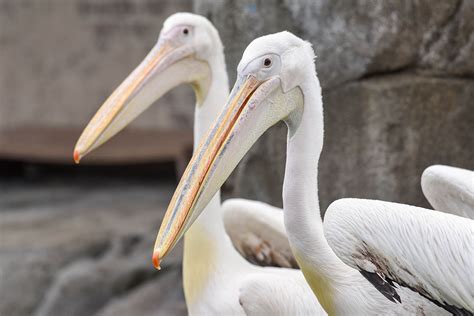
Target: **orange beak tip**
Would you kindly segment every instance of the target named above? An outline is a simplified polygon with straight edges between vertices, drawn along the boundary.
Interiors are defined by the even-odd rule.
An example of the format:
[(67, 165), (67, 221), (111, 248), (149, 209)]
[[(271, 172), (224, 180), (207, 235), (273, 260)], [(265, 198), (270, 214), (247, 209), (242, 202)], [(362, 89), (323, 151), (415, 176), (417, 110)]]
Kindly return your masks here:
[(153, 254), (152, 260), (153, 262), (154, 267), (158, 270), (161, 270), (160, 263), (159, 254), (156, 250)]
[(79, 164), (80, 160), (80, 158), (81, 158), (79, 153), (76, 149), (73, 154), (73, 157), (76, 164)]

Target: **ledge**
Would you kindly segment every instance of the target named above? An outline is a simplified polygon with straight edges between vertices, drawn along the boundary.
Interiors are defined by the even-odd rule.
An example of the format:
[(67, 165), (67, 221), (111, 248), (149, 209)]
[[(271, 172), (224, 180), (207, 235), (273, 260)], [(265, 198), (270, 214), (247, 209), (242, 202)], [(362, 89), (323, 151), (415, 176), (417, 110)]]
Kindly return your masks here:
[[(82, 160), (80, 164), (110, 164), (179, 161), (187, 157), (192, 150), (193, 141), (191, 130), (182, 131), (174, 130), (125, 130)], [(74, 146), (82, 131), (78, 128), (56, 127), (21, 127), (17, 128), (0, 130), (0, 158), (18, 160), (30, 162), (48, 162), (74, 164), (72, 154)]]

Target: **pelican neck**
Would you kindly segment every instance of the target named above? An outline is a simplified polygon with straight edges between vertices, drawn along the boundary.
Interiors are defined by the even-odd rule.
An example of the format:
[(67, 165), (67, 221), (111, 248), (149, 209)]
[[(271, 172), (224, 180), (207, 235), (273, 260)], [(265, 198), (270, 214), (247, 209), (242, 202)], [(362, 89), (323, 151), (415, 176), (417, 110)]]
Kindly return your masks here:
[(318, 189), (318, 164), (323, 145), (324, 127), (321, 88), (315, 73), (311, 73), (300, 86), (303, 92), (304, 100), (303, 113), (299, 124), (288, 124), (289, 130), (287, 144), (287, 156), (283, 189), (284, 220), (290, 243), (294, 253), (301, 265), (310, 265), (318, 274), (327, 277), (330, 281), (336, 281), (346, 274), (347, 267), (335, 254), (330, 247), (324, 235), (322, 219), (319, 206)]

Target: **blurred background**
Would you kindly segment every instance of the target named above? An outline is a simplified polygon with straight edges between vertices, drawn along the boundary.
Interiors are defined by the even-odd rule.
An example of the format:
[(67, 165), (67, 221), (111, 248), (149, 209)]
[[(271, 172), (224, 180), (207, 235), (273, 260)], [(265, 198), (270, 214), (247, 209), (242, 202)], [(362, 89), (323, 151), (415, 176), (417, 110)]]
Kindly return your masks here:
[[(167, 94), (123, 132), (76, 166), (72, 160), (73, 147), (82, 130), (103, 101), (143, 58), (156, 42), (163, 22), (172, 12), (187, 11), (203, 14), (215, 24), (224, 43), (231, 85), (236, 75), (236, 67), (244, 49), (254, 37), (286, 29), (312, 42), (317, 55), (317, 71), (322, 84), (325, 113), (325, 144), (319, 168), (319, 192), (322, 211), (336, 198), (361, 197), (394, 201), (429, 207), (421, 192), (420, 177), (423, 169), (432, 164), (447, 164), (474, 170), (474, 0), (345, 1), (325, 0), (67, 0), (0, 0), (0, 315), (185, 315), (186, 311), (181, 286), (181, 248), (175, 250), (159, 272), (154, 271), (151, 262), (152, 246), (164, 212), (191, 151), (194, 97), (191, 87), (182, 86)], [(225, 197), (246, 197), (281, 206), (281, 188), (284, 170), (286, 127), (281, 124), (272, 128), (250, 151), (225, 185)]]

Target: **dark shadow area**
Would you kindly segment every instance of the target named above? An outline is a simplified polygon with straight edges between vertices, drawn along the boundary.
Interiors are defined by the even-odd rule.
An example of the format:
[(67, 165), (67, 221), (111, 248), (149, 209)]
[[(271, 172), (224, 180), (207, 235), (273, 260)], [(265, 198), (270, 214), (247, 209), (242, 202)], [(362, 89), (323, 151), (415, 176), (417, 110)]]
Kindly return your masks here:
[(112, 165), (73, 165), (45, 163), (31, 163), (13, 160), (6, 160), (0, 159), (0, 181), (3, 185), (8, 184), (35, 185), (49, 183), (70, 183), (71, 185), (109, 183), (114, 182), (132, 184), (136, 183), (143, 184), (150, 184), (158, 181), (163, 182), (177, 182), (177, 177), (175, 163), (171, 162), (157, 163), (126, 164)]

